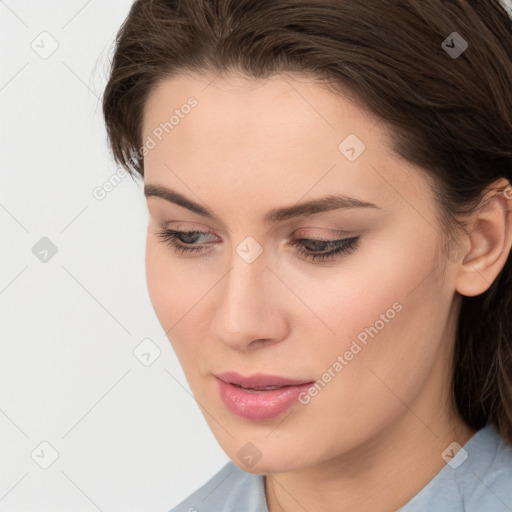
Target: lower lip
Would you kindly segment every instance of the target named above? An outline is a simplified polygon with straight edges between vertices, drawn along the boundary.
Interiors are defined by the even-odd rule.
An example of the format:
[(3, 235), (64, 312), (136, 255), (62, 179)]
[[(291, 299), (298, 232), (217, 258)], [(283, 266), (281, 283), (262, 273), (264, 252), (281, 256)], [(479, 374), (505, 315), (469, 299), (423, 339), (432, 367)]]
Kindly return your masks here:
[(301, 385), (291, 386), (287, 386), (273, 390), (249, 390), (230, 384), (218, 379), (219, 390), (221, 398), (228, 409), (233, 413), (243, 418), (254, 420), (262, 420), (274, 418), (282, 413), (293, 405), (297, 400), (300, 394), (307, 391), (313, 384), (312, 382)]

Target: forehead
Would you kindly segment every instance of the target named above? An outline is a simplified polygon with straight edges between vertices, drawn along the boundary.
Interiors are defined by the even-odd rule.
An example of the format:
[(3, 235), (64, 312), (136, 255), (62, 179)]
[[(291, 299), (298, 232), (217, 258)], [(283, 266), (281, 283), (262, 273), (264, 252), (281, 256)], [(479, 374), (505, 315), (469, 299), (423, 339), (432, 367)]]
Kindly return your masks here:
[[(146, 102), (143, 123), (143, 132), (147, 135), (161, 123), (166, 121), (174, 112), (184, 106), (192, 96), (198, 104), (186, 114), (173, 129), (171, 135), (176, 139), (186, 138), (192, 132), (196, 138), (220, 140), (228, 133), (231, 141), (239, 132), (264, 135), (274, 139), (278, 134), (280, 142), (290, 142), (302, 138), (312, 139), (328, 136), (326, 143), (337, 140), (345, 130), (351, 130), (364, 139), (379, 120), (351, 102), (347, 95), (336, 94), (327, 90), (311, 77), (282, 74), (263, 79), (248, 78), (238, 74), (215, 76), (203, 76), (186, 74), (159, 82)], [(373, 139), (381, 133), (377, 130), (372, 135)], [(213, 126), (217, 129), (212, 133)]]
[[(278, 75), (265, 79), (250, 79), (237, 75), (217, 77), (211, 76), (181, 75), (160, 82), (146, 102), (143, 123), (143, 142), (153, 138), (154, 146), (145, 157), (145, 174), (150, 181), (171, 184), (178, 176), (185, 177), (189, 186), (195, 192), (214, 186), (231, 194), (252, 192), (276, 198), (276, 204), (297, 201), (306, 194), (313, 196), (338, 191), (371, 201), (380, 198), (380, 204), (396, 200), (396, 191), (388, 184), (397, 181), (404, 184), (406, 179), (416, 181), (412, 186), (417, 188), (421, 174), (412, 170), (410, 165), (391, 154), (389, 136), (378, 119), (346, 97), (327, 90), (311, 78), (286, 75)], [(354, 160), (348, 159), (342, 150), (347, 139), (361, 154)], [(183, 108), (190, 104), (191, 97), (196, 106)], [(174, 114), (173, 123), (168, 122)]]

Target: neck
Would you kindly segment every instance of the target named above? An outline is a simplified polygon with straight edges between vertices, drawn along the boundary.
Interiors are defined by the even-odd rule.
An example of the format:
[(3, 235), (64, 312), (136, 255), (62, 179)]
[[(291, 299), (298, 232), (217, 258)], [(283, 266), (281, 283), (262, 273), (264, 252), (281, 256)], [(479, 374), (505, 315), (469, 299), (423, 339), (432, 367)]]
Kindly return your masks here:
[(371, 510), (377, 512), (388, 512), (400, 509), (425, 486), (446, 465), (440, 454), (455, 440), (462, 446), (471, 438), (475, 431), (467, 426), (459, 417), (450, 414), (434, 416), (426, 423), (418, 418), (413, 407), (405, 409), (403, 415), (391, 425), (366, 442), (348, 452), (314, 466), (284, 473), (265, 475), (265, 487), (269, 512), (290, 512), (300, 510), (346, 512), (356, 510)]

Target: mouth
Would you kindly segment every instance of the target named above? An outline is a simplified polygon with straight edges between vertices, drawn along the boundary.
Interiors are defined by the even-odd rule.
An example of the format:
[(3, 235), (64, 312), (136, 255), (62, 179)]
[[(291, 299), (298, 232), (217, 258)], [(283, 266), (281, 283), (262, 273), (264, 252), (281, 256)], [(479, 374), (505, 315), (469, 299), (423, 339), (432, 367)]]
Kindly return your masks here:
[(234, 383), (229, 383), (239, 388), (244, 389), (250, 391), (268, 391), (277, 389), (281, 389), (285, 387), (291, 387), (289, 386), (274, 386), (254, 387), (247, 387)]
[(310, 383), (313, 381), (295, 379), (286, 377), (258, 373), (250, 376), (244, 376), (235, 372), (222, 372), (214, 375), (219, 379), (228, 384), (230, 384), (247, 389), (252, 389), (256, 390), (263, 389), (274, 389), (291, 386), (298, 386)]
[(228, 409), (234, 414), (245, 419), (256, 420), (271, 419), (279, 415), (296, 403), (300, 394), (307, 391), (314, 383), (314, 381), (297, 380), (284, 377), (261, 374), (257, 374), (250, 376), (243, 376), (235, 372), (224, 372), (216, 375), (220, 397)]

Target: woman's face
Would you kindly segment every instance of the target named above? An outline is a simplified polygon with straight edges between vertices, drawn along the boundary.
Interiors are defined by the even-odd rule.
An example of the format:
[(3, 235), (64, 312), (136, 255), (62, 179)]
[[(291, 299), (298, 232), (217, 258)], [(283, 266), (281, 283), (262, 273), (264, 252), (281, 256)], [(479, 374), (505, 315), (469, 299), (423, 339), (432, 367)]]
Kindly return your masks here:
[[(149, 216), (146, 253), (147, 286), (157, 316), (180, 361), (192, 391), (218, 441), (231, 459), (248, 472), (281, 472), (322, 463), (361, 447), (393, 428), (396, 433), (429, 427), (446, 412), (443, 406), (449, 395), (450, 357), (458, 304), (454, 298), (455, 258), (444, 258), (432, 191), (422, 171), (391, 154), (388, 137), (374, 117), (347, 100), (304, 78), (282, 75), (263, 80), (244, 80), (239, 76), (211, 78), (185, 75), (161, 82), (146, 102), (142, 138), (146, 145), (145, 178)], [(236, 380), (223, 372), (234, 372), (245, 377), (263, 374), (290, 379), (305, 385), (285, 388), (277, 379), (241, 382), (247, 386), (277, 385), (273, 391), (244, 390), (228, 382)], [(202, 212), (170, 200), (179, 196), (204, 208)], [(332, 196), (332, 201), (301, 210), (300, 205)], [(165, 230), (196, 232), (166, 239)], [(180, 253), (170, 242), (197, 250)], [(336, 202), (334, 196), (345, 196), (349, 206)], [(341, 248), (341, 253), (320, 257)]]

